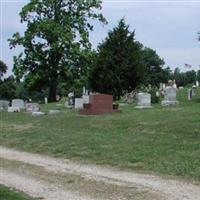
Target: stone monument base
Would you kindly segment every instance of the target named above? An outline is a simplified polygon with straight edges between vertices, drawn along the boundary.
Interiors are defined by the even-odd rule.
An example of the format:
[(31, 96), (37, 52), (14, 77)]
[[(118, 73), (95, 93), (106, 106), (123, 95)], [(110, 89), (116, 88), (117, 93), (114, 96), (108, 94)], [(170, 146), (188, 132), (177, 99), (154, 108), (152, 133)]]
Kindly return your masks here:
[(164, 100), (161, 102), (161, 106), (174, 106), (179, 105), (179, 101), (170, 101)]
[(152, 108), (152, 106), (135, 106), (135, 108), (139, 109)]

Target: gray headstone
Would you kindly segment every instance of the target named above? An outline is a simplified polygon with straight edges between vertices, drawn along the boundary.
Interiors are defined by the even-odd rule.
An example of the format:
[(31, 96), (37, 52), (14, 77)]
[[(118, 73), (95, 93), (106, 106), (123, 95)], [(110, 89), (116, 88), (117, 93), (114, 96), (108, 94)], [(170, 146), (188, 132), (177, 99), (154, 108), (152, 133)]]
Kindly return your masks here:
[(12, 102), (12, 107), (19, 107), (21, 109), (25, 109), (25, 104), (23, 100), (21, 99), (13, 99)]
[(4, 100), (0, 100), (0, 110), (2, 110), (7, 111), (9, 106), (9, 101)]
[(176, 93), (177, 89), (172, 87), (167, 87), (166, 89), (165, 87), (164, 94), (164, 101), (161, 102), (161, 105), (164, 106), (176, 105), (179, 104), (179, 103), (176, 98)]
[(83, 103), (84, 103), (88, 104), (89, 102), (89, 95), (83, 95), (82, 99), (83, 97)]
[(138, 96), (138, 106), (137, 104), (136, 108), (151, 108), (151, 95), (148, 93), (138, 93), (137, 98)]
[(46, 96), (44, 99), (45, 104), (48, 104), (48, 98)]
[(75, 98), (75, 109), (79, 109), (83, 108), (83, 104), (84, 102), (83, 98)]
[(163, 95), (165, 95), (164, 99), (167, 101), (176, 101), (176, 88), (170, 87), (169, 87), (165, 89), (165, 94)]
[(26, 103), (25, 108), (26, 106), (26, 112), (37, 112), (41, 109), (40, 108), (38, 103)]
[(190, 89), (188, 89), (188, 100), (191, 100), (192, 98), (192, 90)]

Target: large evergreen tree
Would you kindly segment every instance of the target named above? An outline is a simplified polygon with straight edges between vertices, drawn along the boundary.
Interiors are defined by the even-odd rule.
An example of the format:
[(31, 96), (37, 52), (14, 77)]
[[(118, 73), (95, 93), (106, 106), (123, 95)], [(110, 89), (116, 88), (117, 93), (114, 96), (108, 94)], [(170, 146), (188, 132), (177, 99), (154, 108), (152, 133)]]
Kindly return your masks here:
[(13, 71), (18, 79), (25, 77), (28, 81), (28, 85), (33, 89), (38, 90), (44, 88), (49, 88), (49, 99), (53, 102), (56, 98), (56, 91), (60, 80), (66, 79), (72, 69), (82, 53), (82, 50), (86, 49), (90, 49), (91, 45), (89, 41), (89, 33), (93, 28), (90, 19), (97, 19), (103, 22), (106, 22), (102, 15), (98, 11), (101, 7), (101, 0), (92, 0), (88, 1), (84, 0), (32, 0), (27, 5), (23, 7), (22, 11), (20, 12), (21, 22), (26, 24), (27, 28), (23, 36), (16, 32), (10, 40), (11, 49), (17, 46), (15, 45), (20, 45), (24, 47), (24, 52), (14, 58), (14, 67)]
[(108, 33), (108, 35), (104, 41), (98, 46), (98, 53), (96, 61), (91, 71), (90, 78), (90, 84), (92, 89), (97, 92), (104, 93), (113, 94), (115, 98), (119, 98), (121, 94), (125, 91), (131, 91), (137, 87), (142, 79), (143, 75), (144, 68), (142, 64), (141, 57), (141, 50), (142, 46), (139, 42), (135, 41), (135, 33), (129, 31), (129, 26), (126, 25), (124, 19), (119, 21), (118, 26)]

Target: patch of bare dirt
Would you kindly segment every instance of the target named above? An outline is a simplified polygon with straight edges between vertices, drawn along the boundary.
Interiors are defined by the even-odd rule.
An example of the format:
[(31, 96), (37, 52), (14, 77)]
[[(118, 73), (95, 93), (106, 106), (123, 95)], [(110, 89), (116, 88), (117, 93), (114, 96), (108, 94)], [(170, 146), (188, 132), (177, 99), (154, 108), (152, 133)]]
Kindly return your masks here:
[(5, 130), (4, 129), (8, 131), (14, 131), (19, 132), (29, 130), (33, 127), (33, 124), (29, 123), (21, 125), (19, 124), (6, 124), (5, 122), (1, 124), (1, 130)]

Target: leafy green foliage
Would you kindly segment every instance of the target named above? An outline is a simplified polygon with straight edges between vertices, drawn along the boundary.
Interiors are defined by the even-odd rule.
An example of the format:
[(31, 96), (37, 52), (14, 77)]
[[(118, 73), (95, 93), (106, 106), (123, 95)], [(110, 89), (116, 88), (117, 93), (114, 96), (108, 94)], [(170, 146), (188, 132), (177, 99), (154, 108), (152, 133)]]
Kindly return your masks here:
[(13, 76), (11, 76), (7, 78), (2, 81), (0, 81), (0, 99), (10, 100), (16, 97), (16, 84), (15, 80)]
[(157, 53), (153, 49), (149, 48), (144, 48), (142, 53), (142, 57), (145, 67), (145, 79), (143, 83), (143, 84), (147, 85), (150, 84), (153, 86), (158, 86), (160, 82), (167, 82), (167, 81), (169, 77), (169, 68), (164, 69), (162, 68), (165, 62), (164, 61), (164, 60), (159, 57)]
[(93, 90), (97, 92), (112, 94), (114, 95), (114, 98), (119, 98), (121, 94), (125, 91), (132, 91), (139, 84), (143, 77), (144, 65), (142, 65), (141, 54), (141, 50), (142, 46), (139, 42), (135, 41), (135, 33), (128, 31), (129, 27), (125, 24), (124, 19), (119, 21), (118, 27), (117, 25), (113, 30), (109, 32), (107, 37), (98, 47), (98, 54), (94, 66), (91, 70), (90, 77), (90, 85)]
[(33, 90), (40, 90), (49, 87), (49, 99), (53, 102), (56, 98), (57, 87), (60, 81), (68, 79), (69, 75), (77, 63), (82, 54), (82, 50), (90, 49), (91, 45), (89, 41), (89, 32), (93, 30), (93, 26), (88, 19), (97, 19), (102, 22), (106, 22), (103, 16), (98, 11), (101, 7), (101, 1), (91, 0), (93, 1), (77, 1), (71, 0), (67, 1), (63, 0), (58, 1), (52, 0), (44, 0), (40, 1), (36, 0), (32, 0), (27, 5), (23, 7), (22, 11), (20, 12), (21, 22), (27, 24), (27, 28), (23, 36), (16, 32), (11, 39), (9, 39), (11, 49), (19, 45), (24, 46), (24, 52), (14, 58), (14, 67), (13, 71), (18, 79), (24, 77), (29, 87)]
[(195, 84), (196, 80), (197, 80), (198, 74), (196, 76), (196, 72), (193, 70), (185, 72), (181, 72), (179, 68), (176, 68), (174, 71), (173, 78), (175, 79), (178, 86), (185, 86), (189, 84), (192, 85), (190, 84)]
[(8, 68), (6, 64), (2, 61), (0, 59), (0, 82), (2, 77), (3, 77), (3, 74), (5, 74)]

